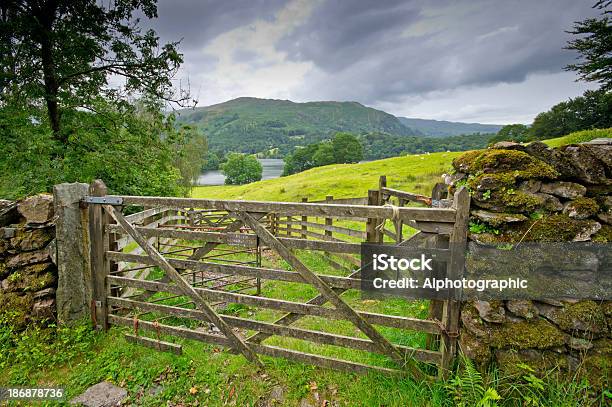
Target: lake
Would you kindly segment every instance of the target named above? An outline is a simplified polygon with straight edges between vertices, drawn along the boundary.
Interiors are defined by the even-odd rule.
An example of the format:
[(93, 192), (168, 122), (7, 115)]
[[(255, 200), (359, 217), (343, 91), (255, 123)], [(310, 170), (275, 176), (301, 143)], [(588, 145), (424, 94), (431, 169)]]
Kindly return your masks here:
[[(262, 176), (262, 180), (277, 178), (281, 176), (284, 166), (284, 161), (281, 159), (257, 159), (262, 165), (263, 169)], [(198, 179), (196, 185), (202, 186), (207, 185), (224, 185), (225, 177), (220, 170), (212, 170), (203, 172)]]

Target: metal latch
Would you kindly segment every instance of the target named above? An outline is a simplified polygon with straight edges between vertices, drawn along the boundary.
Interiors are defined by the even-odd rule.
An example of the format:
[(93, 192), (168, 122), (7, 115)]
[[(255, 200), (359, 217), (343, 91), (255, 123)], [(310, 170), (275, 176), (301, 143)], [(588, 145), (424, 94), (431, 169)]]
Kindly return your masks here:
[(111, 197), (107, 196), (103, 197), (90, 196), (86, 196), (83, 201), (89, 204), (97, 204), (118, 205), (122, 205), (123, 203), (123, 198), (119, 197)]

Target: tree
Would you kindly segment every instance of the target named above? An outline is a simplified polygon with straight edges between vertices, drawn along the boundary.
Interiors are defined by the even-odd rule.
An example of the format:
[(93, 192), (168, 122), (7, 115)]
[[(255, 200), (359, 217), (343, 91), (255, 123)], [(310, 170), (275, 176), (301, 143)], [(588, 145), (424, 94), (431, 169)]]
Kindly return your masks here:
[(608, 15), (612, 13), (609, 8), (612, 4), (611, 0), (598, 0), (594, 7), (598, 9), (603, 10), (601, 18), (589, 18), (583, 21), (576, 22), (573, 28), (569, 33), (579, 37), (568, 42), (566, 49), (577, 51), (580, 55), (581, 62), (574, 64), (567, 65), (565, 69), (577, 72), (581, 80), (600, 83), (601, 89), (609, 91), (612, 90), (612, 20)]
[(490, 142), (493, 143), (500, 141), (509, 141), (524, 142), (528, 140), (528, 133), (529, 129), (527, 125), (521, 124), (510, 124), (502, 127), (494, 137), (490, 139)]
[(612, 127), (612, 93), (606, 91), (602, 89), (596, 91), (588, 90), (583, 95), (558, 104), (553, 106), (549, 111), (538, 114), (535, 119), (529, 130), (529, 140), (539, 140), (557, 137), (571, 133), (576, 131)]
[[(182, 61), (182, 55), (176, 50), (177, 42), (161, 45), (154, 30), (143, 31), (136, 13), (151, 19), (157, 17), (156, 0), (119, 0), (108, 2), (92, 0), (5, 0), (0, 3), (0, 96), (3, 104), (10, 99), (12, 103), (22, 106), (45, 107), (53, 136), (60, 148), (58, 155), (62, 156), (69, 142), (70, 133), (63, 129), (64, 113), (77, 108), (95, 111), (100, 96), (109, 101), (126, 102), (129, 95), (136, 93), (144, 100), (167, 100), (182, 104), (187, 103), (188, 95), (181, 91), (177, 94), (173, 91), (171, 80)], [(109, 82), (109, 76), (126, 79), (123, 86), (113, 87)]]
[(353, 135), (349, 133), (337, 133), (332, 140), (332, 144), (334, 152), (335, 163), (356, 163), (363, 159), (363, 148), (357, 138)]
[(310, 144), (305, 147), (297, 147), (293, 153), (286, 156), (284, 160), (285, 164), (283, 172), (283, 175), (288, 175), (304, 171), (311, 168), (315, 167), (314, 155), (318, 149), (319, 145), (317, 142), (313, 144)]
[(253, 155), (249, 155), (236, 153), (230, 153), (227, 160), (221, 167), (222, 173), (226, 176), (225, 183), (232, 185), (241, 185), (261, 180), (262, 176), (262, 166)]
[(314, 154), (312, 158), (315, 166), (322, 166), (332, 164), (335, 162), (334, 148), (331, 142), (323, 142), (318, 144), (318, 147)]

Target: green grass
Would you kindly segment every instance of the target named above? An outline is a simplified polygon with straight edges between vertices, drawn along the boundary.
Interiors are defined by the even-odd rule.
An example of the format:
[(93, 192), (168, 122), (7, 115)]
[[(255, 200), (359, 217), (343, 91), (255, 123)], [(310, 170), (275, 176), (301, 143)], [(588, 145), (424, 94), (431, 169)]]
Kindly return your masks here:
[(322, 200), (328, 195), (332, 195), (336, 198), (357, 197), (367, 196), (368, 189), (377, 189), (380, 175), (387, 175), (388, 186), (429, 195), (434, 184), (441, 181), (440, 175), (451, 170), (451, 160), (461, 154), (461, 151), (404, 156), (356, 164), (337, 164), (315, 168), (298, 174), (239, 186), (217, 186), (195, 187), (192, 192), (192, 196), (198, 198), (233, 199), (277, 201), (300, 201), (303, 196), (311, 200)]
[(542, 141), (550, 147), (559, 147), (564, 145), (580, 143), (585, 142), (598, 138), (612, 138), (612, 128), (606, 128), (608, 129), (603, 129), (587, 130), (575, 132), (558, 138), (544, 140)]

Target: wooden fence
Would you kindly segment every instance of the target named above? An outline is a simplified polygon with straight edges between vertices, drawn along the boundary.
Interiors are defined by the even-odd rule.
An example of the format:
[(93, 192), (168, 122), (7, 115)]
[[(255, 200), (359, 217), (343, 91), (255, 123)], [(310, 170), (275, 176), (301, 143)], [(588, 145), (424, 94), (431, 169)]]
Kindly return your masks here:
[[(463, 269), (464, 251), (455, 249), (465, 244), (470, 195), (462, 188), (449, 201), (387, 188), (383, 177), (379, 189), (369, 191), (368, 197), (337, 200), (330, 196), (324, 201), (291, 203), (132, 196), (109, 196), (102, 181), (93, 182), (88, 198), (94, 301), (92, 305), (92, 317), (96, 326), (105, 330), (111, 325), (131, 327), (135, 333), (126, 335), (127, 339), (163, 350), (181, 352), (181, 346), (161, 340), (160, 334), (193, 339), (228, 347), (261, 367), (260, 355), (282, 357), (321, 366), (354, 371), (376, 370), (391, 373), (409, 373), (418, 378), (431, 378), (423, 370), (424, 365), (437, 365), (440, 376), (447, 373), (456, 351), (459, 311), (458, 302), (451, 300), (438, 302), (440, 310), (426, 319), (369, 312), (349, 305), (342, 293), (361, 288), (359, 255), (362, 242), (429, 248), (447, 260), (447, 276), (460, 276)], [(268, 343), (277, 336), (385, 355), (385, 366), (363, 363), (301, 351)], [(268, 281), (306, 284), (315, 288), (318, 294), (304, 303), (262, 294), (261, 286)], [(348, 321), (360, 332), (360, 336), (348, 336), (300, 327), (298, 322), (305, 317)], [(430, 348), (414, 348), (390, 342), (379, 326), (425, 333), (440, 341), (430, 341)], [(285, 313), (272, 322), (219, 313), (218, 304), (239, 304)], [(335, 273), (315, 274), (295, 253), (296, 249), (325, 253)], [(262, 256), (272, 253), (288, 265), (287, 269), (262, 267)], [(142, 211), (125, 216), (122, 208), (140, 206)], [(428, 207), (405, 207), (407, 202), (417, 202)], [(158, 337), (141, 336), (140, 330), (150, 331)], [(141, 249), (134, 252), (134, 243)]]

